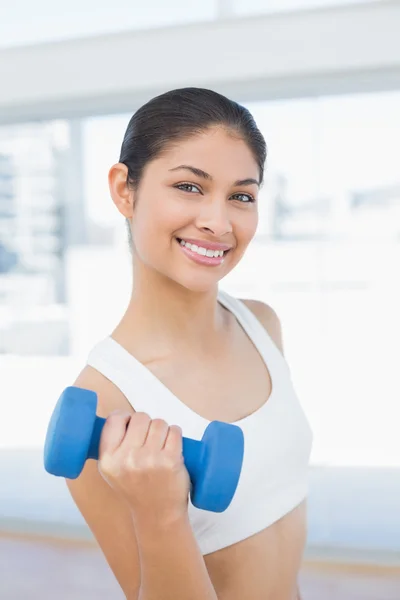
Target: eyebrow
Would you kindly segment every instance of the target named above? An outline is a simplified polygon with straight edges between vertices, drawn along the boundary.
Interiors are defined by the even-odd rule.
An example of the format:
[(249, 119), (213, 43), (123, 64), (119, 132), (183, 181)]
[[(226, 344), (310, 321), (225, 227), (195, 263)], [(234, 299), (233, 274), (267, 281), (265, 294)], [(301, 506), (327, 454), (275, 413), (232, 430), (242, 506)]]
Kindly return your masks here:
[[(170, 170), (170, 171), (185, 170), (189, 171), (195, 175), (199, 177), (209, 181), (213, 181), (213, 177), (211, 175), (200, 169), (189, 165), (181, 165)], [(253, 178), (245, 178), (247, 179), (238, 180), (234, 182), (234, 186), (242, 186), (255, 184), (260, 187), (260, 182)]]

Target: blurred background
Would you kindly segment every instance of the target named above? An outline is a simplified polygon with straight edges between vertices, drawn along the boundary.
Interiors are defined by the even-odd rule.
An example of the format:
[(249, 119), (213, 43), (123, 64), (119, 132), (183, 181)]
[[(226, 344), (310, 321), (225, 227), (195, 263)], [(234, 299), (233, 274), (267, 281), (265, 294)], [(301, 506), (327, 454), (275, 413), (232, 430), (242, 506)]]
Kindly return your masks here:
[(0, 405), (0, 597), (9, 600), (27, 598), (121, 598), (121, 592), (61, 481), (44, 473), (42, 464), (43, 442), (54, 403), (84, 365), (88, 350), (115, 326), (125, 308), (130, 290), (130, 261), (125, 225), (109, 197), (107, 171), (117, 161), (124, 132), (132, 113), (153, 95), (191, 84), (215, 89), (246, 105), (254, 115), (269, 147), (265, 185), (260, 196), (260, 229), (242, 262), (220, 285), (231, 294), (265, 301), (275, 308), (282, 322), (285, 351), (299, 398), (314, 430), (309, 506), (309, 535), (301, 578), (302, 600), (392, 600), (400, 598), (400, 440), (399, 435), (400, 237), (400, 0), (169, 0), (95, 2), (84, 0), (56, 3), (45, 0), (0, 3)]

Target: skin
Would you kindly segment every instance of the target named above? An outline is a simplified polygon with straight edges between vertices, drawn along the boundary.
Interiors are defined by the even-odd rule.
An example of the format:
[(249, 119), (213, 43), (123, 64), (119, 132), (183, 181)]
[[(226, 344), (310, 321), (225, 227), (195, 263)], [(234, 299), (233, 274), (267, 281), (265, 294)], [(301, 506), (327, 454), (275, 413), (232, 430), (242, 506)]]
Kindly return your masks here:
[[(236, 421), (252, 413), (265, 403), (271, 392), (271, 381), (268, 370), (252, 343), (231, 313), (217, 302), (218, 284), (239, 262), (256, 231), (258, 220), (257, 202), (259, 187), (257, 183), (235, 184), (238, 180), (259, 180), (258, 166), (250, 149), (244, 141), (223, 128), (215, 127), (172, 146), (146, 166), (139, 188), (135, 190), (126, 185), (127, 168), (119, 162), (109, 170), (109, 185), (112, 198), (118, 210), (130, 223), (134, 244), (132, 261), (134, 284), (128, 308), (111, 335), (194, 411), (210, 420)], [(88, 460), (80, 478), (67, 483), (73, 498), (95, 536), (128, 599), (157, 597), (157, 579), (164, 598), (169, 585), (172, 598), (190, 597), (179, 593), (184, 588), (197, 591), (199, 599), (295, 600), (296, 581), (306, 540), (306, 501), (277, 522), (254, 536), (204, 557), (200, 556), (187, 519), (188, 475), (181, 456), (182, 432), (179, 427), (134, 411), (122, 393), (107, 379), (90, 367), (85, 367), (73, 385), (95, 390), (98, 395), (98, 415), (109, 417), (103, 431), (98, 464)], [(228, 243), (231, 248), (221, 266), (213, 267), (200, 266), (184, 256), (176, 237)], [(244, 300), (267, 330), (283, 354), (282, 334), (278, 316), (270, 306), (254, 300)], [(185, 559), (189, 566), (187, 580), (182, 580), (180, 589), (172, 590), (176, 577), (167, 577)], [(210, 175), (206, 178), (188, 169), (176, 169), (181, 165), (189, 165)], [(181, 543), (168, 546), (174, 536), (180, 536)], [(159, 564), (168, 564), (163, 574)], [(154, 573), (149, 565), (157, 565)]]

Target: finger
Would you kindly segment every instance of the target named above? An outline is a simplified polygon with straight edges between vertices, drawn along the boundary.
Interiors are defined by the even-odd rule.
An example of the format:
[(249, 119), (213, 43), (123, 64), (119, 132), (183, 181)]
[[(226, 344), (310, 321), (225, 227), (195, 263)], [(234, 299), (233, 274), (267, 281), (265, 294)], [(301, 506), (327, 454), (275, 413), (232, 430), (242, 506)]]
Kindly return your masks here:
[(107, 418), (102, 431), (99, 446), (99, 457), (106, 453), (112, 455), (122, 442), (125, 436), (127, 426), (131, 418), (132, 414), (125, 411), (116, 410), (112, 412)]
[(155, 419), (151, 421), (151, 422), (147, 437), (145, 444), (148, 447), (153, 450), (160, 450), (163, 448), (169, 432), (169, 427), (168, 423), (161, 419)]
[(167, 452), (175, 456), (183, 453), (183, 445), (182, 430), (179, 426), (175, 425), (171, 425), (169, 428), (169, 432), (163, 449)]
[(124, 442), (130, 448), (140, 448), (145, 444), (151, 422), (151, 419), (149, 415), (143, 412), (136, 412), (132, 417), (129, 423), (127, 428), (125, 437)]

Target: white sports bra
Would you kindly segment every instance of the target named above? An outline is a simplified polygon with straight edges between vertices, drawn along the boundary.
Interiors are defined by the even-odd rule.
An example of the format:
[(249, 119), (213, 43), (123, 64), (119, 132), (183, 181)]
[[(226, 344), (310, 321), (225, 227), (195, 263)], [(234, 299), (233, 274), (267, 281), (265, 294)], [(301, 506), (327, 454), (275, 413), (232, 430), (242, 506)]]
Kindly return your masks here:
[[(293, 387), (288, 365), (284, 357), (265, 329), (249, 308), (241, 301), (220, 290), (217, 299), (225, 308), (232, 312), (259, 352), (269, 371), (272, 383), (272, 392), (264, 405), (248, 416), (234, 423), (243, 429), (245, 441), (245, 450), (241, 475), (235, 495), (229, 507), (223, 513), (216, 513), (196, 508), (189, 502), (189, 516), (193, 532), (203, 556), (238, 542), (266, 528), (299, 505), (308, 493), (308, 470), (313, 438), (313, 434)], [(96, 369), (120, 389), (135, 410), (145, 412), (152, 418), (163, 418), (169, 425), (176, 424), (180, 426), (185, 437), (201, 440), (209, 421), (196, 413), (180, 400), (146, 367), (111, 337), (107, 337), (94, 346), (88, 357), (87, 364)]]

